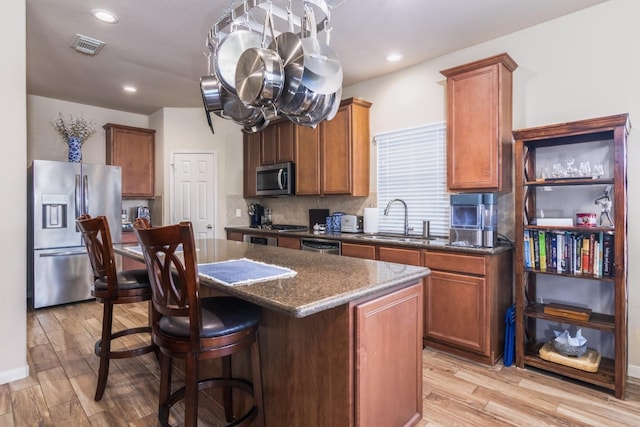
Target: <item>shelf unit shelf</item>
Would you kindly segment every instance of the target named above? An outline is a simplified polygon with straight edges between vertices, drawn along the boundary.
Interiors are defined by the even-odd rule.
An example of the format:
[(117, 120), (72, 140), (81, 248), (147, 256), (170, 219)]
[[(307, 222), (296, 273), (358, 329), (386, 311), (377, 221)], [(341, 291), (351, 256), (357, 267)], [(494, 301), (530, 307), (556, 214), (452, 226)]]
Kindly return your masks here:
[(615, 360), (607, 358), (602, 358), (600, 362), (598, 371), (594, 373), (581, 370), (542, 359), (538, 355), (540, 349), (544, 343), (542, 342), (537, 342), (534, 344), (526, 347), (524, 352), (523, 359), (524, 364), (536, 368), (552, 372), (570, 378), (588, 383), (614, 391), (616, 390), (615, 381)]
[[(515, 170), (516, 242), (515, 261), (516, 281), (516, 365), (521, 368), (531, 366), (613, 391), (614, 396), (624, 400), (627, 374), (627, 327), (627, 186), (627, 137), (630, 125), (627, 113), (611, 116), (514, 131), (515, 147)], [(586, 256), (590, 265), (584, 269), (591, 271), (594, 238), (604, 245), (606, 275), (557, 271), (556, 267), (544, 269), (530, 268), (529, 257), (525, 266), (525, 254), (532, 257), (533, 243), (529, 242), (525, 253), (525, 231), (529, 234), (547, 232), (575, 236), (578, 242), (585, 236), (591, 236), (591, 245), (577, 246), (563, 258), (573, 266)], [(587, 342), (588, 347), (600, 353), (601, 357), (597, 372), (592, 373), (541, 358), (538, 352), (548, 337), (548, 328), (560, 324), (573, 329), (582, 328), (596, 338)], [(561, 217), (570, 217), (571, 208), (593, 205), (593, 193), (599, 193), (601, 187), (610, 198), (610, 206), (613, 217), (612, 223), (594, 227), (536, 225), (535, 211), (556, 209)], [(564, 158), (577, 158), (584, 162), (595, 152), (599, 152), (598, 162), (603, 158), (604, 176), (599, 178), (581, 177), (538, 179), (544, 166)], [(595, 309), (586, 320), (544, 313), (546, 305), (551, 302)], [(558, 189), (560, 196), (551, 193), (545, 188)], [(561, 257), (558, 246), (558, 263)]]
[(524, 311), (524, 317), (531, 318), (543, 319), (560, 323), (565, 323), (609, 332), (613, 332), (615, 329), (615, 318), (614, 316), (597, 313), (591, 313), (590, 320), (586, 321), (548, 314), (544, 313), (544, 308), (547, 304), (541, 304), (540, 303), (527, 305)]

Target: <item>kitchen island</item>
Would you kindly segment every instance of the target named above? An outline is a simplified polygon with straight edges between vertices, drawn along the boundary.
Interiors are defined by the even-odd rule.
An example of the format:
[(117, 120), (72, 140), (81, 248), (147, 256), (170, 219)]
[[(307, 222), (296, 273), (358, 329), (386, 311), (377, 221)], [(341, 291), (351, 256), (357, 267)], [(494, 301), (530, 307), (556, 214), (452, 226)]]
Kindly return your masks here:
[[(293, 269), (297, 274), (293, 277), (238, 286), (228, 286), (211, 279), (201, 278), (201, 295), (233, 295), (263, 307), (260, 335), (266, 426), (414, 426), (422, 418), (422, 334), (423, 278), (431, 272), (423, 267), (331, 255), (321, 255), (303, 251), (214, 239), (198, 241), (198, 263), (216, 262), (243, 258)], [(115, 245), (116, 252), (129, 257), (141, 259), (139, 255), (128, 250), (125, 245)], [(247, 369), (248, 359), (234, 361), (234, 369)]]

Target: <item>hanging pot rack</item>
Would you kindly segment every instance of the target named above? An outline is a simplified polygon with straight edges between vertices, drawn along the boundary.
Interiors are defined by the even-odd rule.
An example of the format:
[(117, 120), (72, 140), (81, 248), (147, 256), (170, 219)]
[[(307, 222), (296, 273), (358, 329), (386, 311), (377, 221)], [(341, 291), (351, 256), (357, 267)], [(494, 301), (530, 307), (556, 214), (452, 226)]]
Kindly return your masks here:
[[(231, 5), (209, 30), (205, 41), (208, 75), (202, 77), (200, 85), (207, 119), (212, 132), (214, 132), (210, 114), (231, 120), (243, 127), (244, 132), (253, 133), (264, 129), (271, 120), (280, 117), (304, 126), (315, 127), (320, 121), (332, 119), (340, 102), (342, 85), (342, 69), (338, 58), (329, 46), (330, 22), (329, 0), (244, 0), (234, 8), (236, 0), (232, 0)], [(258, 104), (254, 102), (244, 103), (254, 95), (270, 88), (269, 82), (278, 83), (262, 59), (273, 55), (268, 51), (275, 51), (275, 57), (285, 68), (282, 97), (278, 94), (263, 98), (267, 100)], [(296, 44), (288, 47), (284, 56), (280, 56), (275, 41), (281, 35)], [(256, 52), (255, 33), (262, 34), (262, 54)], [(265, 43), (267, 20), (272, 24), (270, 44)], [(301, 49), (303, 57), (290, 57), (296, 49)], [(261, 61), (249, 61), (253, 54)], [(300, 69), (287, 67), (301, 67), (299, 77), (294, 70)], [(317, 36), (324, 31), (322, 42)], [(256, 76), (261, 75), (264, 87)], [(236, 90), (239, 83), (243, 93)], [(213, 63), (216, 72), (210, 69)]]
[[(219, 18), (212, 27), (212, 34), (216, 37), (220, 34), (231, 31), (232, 25), (244, 20), (248, 20), (250, 15), (259, 10), (264, 11), (271, 8), (275, 16), (281, 19), (284, 23), (285, 32), (287, 27), (286, 5), (283, 9), (279, 4), (287, 4), (291, 5), (292, 1), (264, 0), (245, 0), (234, 8), (229, 8), (223, 16)], [(294, 0), (296, 3), (313, 5), (316, 9), (315, 12), (318, 32), (328, 29), (330, 21), (330, 12), (326, 0)], [(301, 16), (294, 14), (294, 22), (297, 27), (301, 29)], [(278, 26), (274, 23), (276, 31)]]

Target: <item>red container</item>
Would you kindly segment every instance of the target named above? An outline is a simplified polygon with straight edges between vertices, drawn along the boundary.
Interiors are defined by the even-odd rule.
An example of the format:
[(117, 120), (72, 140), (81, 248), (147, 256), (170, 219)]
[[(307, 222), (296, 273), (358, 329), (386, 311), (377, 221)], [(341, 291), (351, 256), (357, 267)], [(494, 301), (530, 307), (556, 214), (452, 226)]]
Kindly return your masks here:
[(597, 226), (596, 219), (596, 214), (594, 213), (577, 213), (576, 216), (576, 226), (593, 227)]

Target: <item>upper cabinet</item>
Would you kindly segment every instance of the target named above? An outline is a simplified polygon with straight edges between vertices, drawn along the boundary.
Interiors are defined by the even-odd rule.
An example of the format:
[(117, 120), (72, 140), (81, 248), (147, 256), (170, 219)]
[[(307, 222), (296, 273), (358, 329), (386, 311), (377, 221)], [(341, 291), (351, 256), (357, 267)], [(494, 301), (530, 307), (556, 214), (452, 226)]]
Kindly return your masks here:
[(508, 54), (504, 53), (486, 59), (441, 71), (447, 79), (447, 184), (450, 192), (510, 192), (512, 184), (512, 73), (518, 66)]
[(321, 174), (321, 195), (336, 195), (369, 196), (370, 156), (370, 139), (369, 110), (372, 103), (356, 98), (350, 98), (343, 100), (336, 116), (331, 121), (325, 121), (320, 124), (321, 156), (320, 160)]
[(244, 198), (256, 197), (256, 168), (260, 166), (261, 150), (262, 133), (243, 133), (243, 194)]
[(106, 164), (122, 166), (122, 198), (154, 198), (154, 148), (155, 130), (107, 123), (103, 127), (106, 131)]
[(260, 147), (260, 161), (261, 165), (273, 164), (283, 162), (294, 161), (295, 157), (295, 133), (294, 124), (286, 119), (275, 123), (267, 127), (262, 133), (262, 139)]
[(244, 135), (244, 197), (255, 197), (255, 168), (262, 165), (291, 161), (295, 162), (295, 195), (340, 195), (369, 196), (370, 148), (369, 112), (372, 103), (356, 98), (350, 98), (342, 101), (335, 117), (330, 121), (323, 121), (315, 128), (295, 125), (289, 121), (279, 121), (272, 124), (260, 133)]

